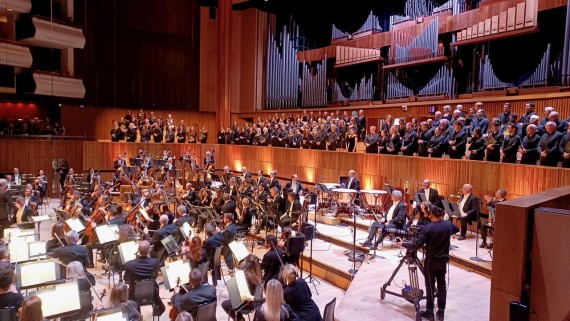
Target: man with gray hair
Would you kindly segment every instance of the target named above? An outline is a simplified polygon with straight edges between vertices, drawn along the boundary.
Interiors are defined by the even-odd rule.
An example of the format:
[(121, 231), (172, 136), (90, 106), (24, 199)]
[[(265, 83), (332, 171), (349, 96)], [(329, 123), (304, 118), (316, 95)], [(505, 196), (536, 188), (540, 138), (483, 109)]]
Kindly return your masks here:
[(59, 259), (62, 263), (66, 265), (73, 261), (78, 261), (82, 263), (84, 267), (89, 268), (93, 267), (89, 262), (88, 254), (86, 248), (77, 244), (79, 240), (79, 235), (77, 231), (71, 230), (65, 234), (66, 245), (62, 247), (55, 249), (52, 256), (55, 258)]
[(11, 199), (11, 194), (9, 190), (8, 181), (4, 179), (0, 179), (0, 238), (3, 238), (4, 234), (4, 229), (10, 227), (9, 216), (9, 210), (13, 207)]
[(472, 192), (472, 186), (469, 184), (464, 184), (461, 190), (462, 192), (462, 197), (459, 203), (458, 207), (461, 215), (460, 219), (461, 223), (460, 236), (457, 240), (465, 240), (466, 238), (467, 224), (478, 220), (478, 216), (480, 205), (479, 201), (476, 196)]
[[(392, 205), (386, 213), (382, 213), (383, 217), (380, 221), (374, 222), (372, 223), (369, 234), (365, 242), (359, 243), (363, 246), (369, 246), (371, 250), (375, 250), (379, 244), (383, 241), (386, 229), (398, 229), (402, 230), (406, 221), (407, 212), (406, 205), (402, 200), (402, 192), (398, 190), (394, 190), (391, 195)], [(373, 245), (372, 242), (377, 232), (379, 235)]]
[[(530, 124), (526, 126), (526, 131), (527, 135), (524, 136), (521, 142), (521, 144), (518, 150), (521, 154), (520, 164), (536, 165), (540, 157), (538, 150), (538, 146), (541, 138), (537, 133), (537, 126), (534, 124)], [(533, 117), (537, 115), (531, 116)]]
[(563, 135), (560, 132), (556, 131), (556, 123), (550, 121), (545, 124), (545, 132), (541, 139), (539, 143), (538, 150), (540, 154), (540, 165), (554, 167), (556, 167), (560, 159), (559, 145)]

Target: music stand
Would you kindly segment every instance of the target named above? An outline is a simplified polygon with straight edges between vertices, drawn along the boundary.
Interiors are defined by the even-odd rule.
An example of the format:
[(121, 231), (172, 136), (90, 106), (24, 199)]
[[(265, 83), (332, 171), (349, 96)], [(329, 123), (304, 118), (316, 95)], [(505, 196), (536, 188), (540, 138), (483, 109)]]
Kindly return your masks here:
[(70, 215), (66, 211), (60, 210), (56, 208), (53, 208), (54, 211), (56, 215), (58, 221), (64, 221), (70, 218)]
[(70, 218), (64, 221), (71, 230), (75, 230), (78, 233), (80, 233), (85, 230), (85, 228), (82, 222), (77, 218)]
[(248, 301), (245, 300), (253, 301), (254, 297), (251, 293), (247, 283), (246, 277), (244, 271), (239, 269), (235, 271), (234, 276), (228, 281), (226, 283), (230, 300), (232, 306), (232, 310), (237, 310), (241, 307)]
[(161, 272), (163, 277), (163, 282), (166, 289), (170, 291), (175, 288), (177, 283), (178, 277), (180, 280), (180, 285), (189, 283), (189, 277), (191, 269), (189, 261), (183, 260), (177, 260), (161, 268)]
[(229, 246), (234, 258), (239, 262), (240, 262), (246, 258), (250, 253), (247, 249), (243, 242), (233, 241), (227, 245)]
[(89, 312), (89, 316), (92, 318), (96, 318), (96, 320), (101, 321), (128, 321), (128, 317), (127, 313), (123, 313), (121, 309), (121, 307), (114, 307), (105, 309), (98, 310), (94, 310)]
[(10, 241), (8, 245), (11, 256), (11, 262), (19, 263), (20, 262), (25, 262), (30, 260), (29, 253), (29, 248), (28, 243), (38, 241), (38, 234), (35, 233), (35, 229), (21, 230), (17, 228), (15, 229), (11, 229), (10, 236)]
[(182, 245), (177, 243), (173, 235), (169, 235), (162, 239), (161, 238), (161, 242), (170, 257), (176, 254), (176, 251), (182, 247)]
[(127, 241), (129, 242), (125, 242), (118, 245), (118, 248), (122, 264), (123, 265), (127, 263), (127, 262), (136, 258), (138, 251), (138, 243), (137, 243), (133, 241)]
[[(458, 207), (457, 203), (446, 201), (448, 200), (442, 200), (442, 203), (444, 207), (444, 212), (448, 214), (451, 220), (454, 217), (458, 219), (459, 219), (461, 218), (461, 214)], [(450, 247), (455, 249), (460, 247), (456, 245), (450, 245)]]
[(28, 256), (31, 260), (31, 258), (43, 259), (47, 258), (46, 253), (47, 255), (47, 241), (34, 241), (28, 243)]
[(16, 282), (17, 288), (21, 290), (43, 286), (46, 284), (54, 282), (60, 279), (61, 271), (59, 263), (52, 259), (45, 259), (47, 260), (32, 261), (16, 265), (16, 275), (17, 277)]
[(119, 230), (117, 225), (108, 225), (104, 224), (95, 227), (95, 232), (99, 240), (99, 243), (102, 245), (110, 243), (116, 241), (117, 239), (118, 232)]
[(72, 314), (81, 309), (78, 281), (68, 282), (69, 283), (56, 284), (53, 289), (36, 292), (36, 296), (40, 297), (42, 304), (42, 311), (45, 319), (55, 319), (63, 316)]
[(152, 161), (152, 165), (156, 167), (164, 167), (166, 163), (166, 160), (164, 159), (153, 159)]
[(184, 223), (180, 228), (179, 226), (179, 230), (184, 239), (188, 239), (191, 237), (192, 233), (191, 227), (188, 222), (184, 222)]

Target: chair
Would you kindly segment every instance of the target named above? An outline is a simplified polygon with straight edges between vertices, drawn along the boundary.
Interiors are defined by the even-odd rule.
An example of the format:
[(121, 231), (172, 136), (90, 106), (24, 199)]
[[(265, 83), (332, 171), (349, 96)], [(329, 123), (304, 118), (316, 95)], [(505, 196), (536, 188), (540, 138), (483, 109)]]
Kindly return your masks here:
[(153, 308), (153, 321), (155, 317), (160, 317), (158, 310), (158, 307), (155, 306), (154, 301), (156, 290), (156, 281), (148, 279), (149, 280), (143, 280), (135, 281), (134, 286), (134, 301), (141, 307), (147, 305), (151, 305)]
[(0, 308), (0, 320), (7, 321), (18, 321), (18, 319), (16, 315), (16, 308), (14, 307), (9, 307), (7, 308)]
[(208, 284), (208, 272), (209, 262), (203, 262), (196, 268), (202, 272), (203, 278), (203, 282), (204, 284)]
[(203, 304), (199, 306), (198, 306), (195, 320), (198, 321), (217, 321), (216, 316), (216, 311), (217, 303), (215, 300), (214, 302)]
[(219, 271), (221, 277), (225, 286), (226, 282), (224, 276), (224, 274), (221, 267), (221, 260), (220, 256), (221, 256), (222, 247), (221, 246), (217, 248), (216, 248), (214, 256), (214, 262), (213, 260), (214, 266), (212, 276), (214, 282), (215, 279), (213, 278), (217, 277), (216, 273), (214, 272)]
[(326, 304), (323, 314), (323, 321), (335, 321), (334, 314), (336, 302), (336, 298), (333, 298), (330, 302)]

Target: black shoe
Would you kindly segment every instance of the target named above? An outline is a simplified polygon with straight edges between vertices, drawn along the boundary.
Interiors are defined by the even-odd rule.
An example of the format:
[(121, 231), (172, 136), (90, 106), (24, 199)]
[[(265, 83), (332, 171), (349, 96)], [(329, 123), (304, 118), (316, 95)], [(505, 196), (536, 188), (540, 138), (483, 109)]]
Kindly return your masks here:
[(480, 246), (478, 247), (483, 248), (487, 247), (487, 245), (484, 241), (483, 244), (482, 242)]
[(375, 244), (371, 246), (370, 246), (369, 250), (372, 251), (373, 251), (377, 250), (378, 246), (379, 245)]
[(435, 320), (433, 311), (421, 311), (420, 314), (421, 317), (425, 319), (433, 321)]
[(493, 249), (493, 243), (491, 243), (487, 245), (486, 248), (489, 249)]
[(442, 310), (438, 310), (436, 314), (436, 317), (438, 321), (443, 321), (444, 319), (444, 311)]
[(464, 240), (467, 238), (463, 235), (459, 236), (458, 239), (459, 241)]
[(365, 241), (366, 242), (361, 242), (359, 243), (361, 246), (368, 247), (372, 245), (371, 242)]

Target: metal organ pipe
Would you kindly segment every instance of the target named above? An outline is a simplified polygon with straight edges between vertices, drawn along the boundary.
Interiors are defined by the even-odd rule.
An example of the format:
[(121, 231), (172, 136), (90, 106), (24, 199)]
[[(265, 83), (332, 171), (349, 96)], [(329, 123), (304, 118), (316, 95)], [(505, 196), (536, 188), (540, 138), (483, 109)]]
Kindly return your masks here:
[(326, 105), (326, 56), (320, 63), (316, 65), (315, 70), (316, 75), (313, 75), (310, 68), (303, 62), (303, 69), (301, 83), (301, 91), (302, 107), (309, 107), (322, 106)]
[(521, 86), (536, 85), (546, 85), (548, 81), (549, 67), (550, 66), (549, 61), (551, 46), (550, 42), (547, 46), (546, 50), (542, 57), (541, 61), (535, 70), (526, 80), (521, 83)]
[(486, 55), (482, 64), (481, 62), (481, 69), (480, 67), (482, 77), (480, 82), (479, 89), (482, 90), (500, 88), (506, 88), (511, 86), (511, 83), (504, 82), (499, 79), (498, 78), (495, 73), (490, 62), (488, 54)]

